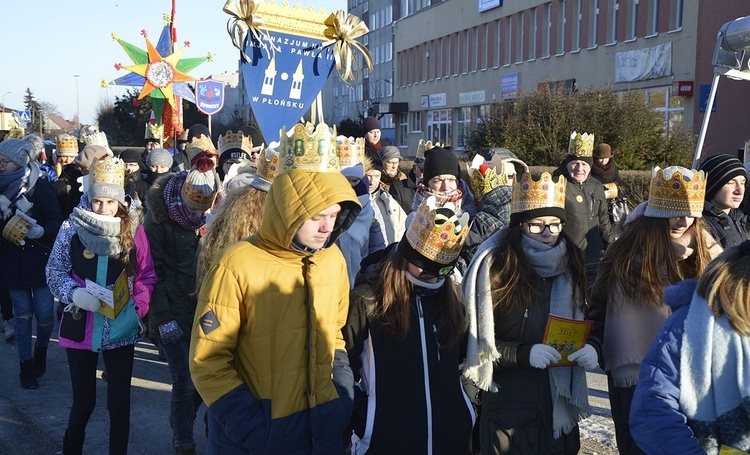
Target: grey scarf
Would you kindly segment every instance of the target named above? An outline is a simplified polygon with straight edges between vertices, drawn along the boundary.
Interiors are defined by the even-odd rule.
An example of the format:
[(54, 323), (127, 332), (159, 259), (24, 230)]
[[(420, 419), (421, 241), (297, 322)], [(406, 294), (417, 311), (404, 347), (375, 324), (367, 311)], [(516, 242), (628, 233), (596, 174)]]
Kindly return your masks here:
[(70, 215), (70, 219), (84, 247), (101, 256), (112, 256), (119, 255), (122, 251), (120, 240), (121, 226), (121, 222), (120, 218), (101, 215), (76, 207)]

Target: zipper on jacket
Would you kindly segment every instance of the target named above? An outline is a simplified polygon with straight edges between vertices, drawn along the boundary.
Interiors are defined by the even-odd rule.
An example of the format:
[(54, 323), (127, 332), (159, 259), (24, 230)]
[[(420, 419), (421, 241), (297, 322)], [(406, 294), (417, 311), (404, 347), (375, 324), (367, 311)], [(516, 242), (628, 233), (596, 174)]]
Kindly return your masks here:
[(427, 430), (427, 454), (432, 455), (432, 410), (431, 401), (430, 382), (428, 362), (426, 343), (426, 334), (424, 316), (421, 303), (421, 298), (416, 295), (416, 301), (419, 319), (423, 365), (424, 379), (424, 388), (426, 404)]
[(524, 311), (524, 313), (521, 325), (519, 336), (519, 340), (523, 338), (522, 337), (524, 332), (525, 324), (528, 318), (528, 309), (527, 307)]
[(435, 324), (433, 324), (432, 326), (434, 337), (435, 335), (435, 340), (437, 348), (437, 355), (438, 363), (441, 359), (440, 350), (441, 348), (438, 337), (437, 329)]

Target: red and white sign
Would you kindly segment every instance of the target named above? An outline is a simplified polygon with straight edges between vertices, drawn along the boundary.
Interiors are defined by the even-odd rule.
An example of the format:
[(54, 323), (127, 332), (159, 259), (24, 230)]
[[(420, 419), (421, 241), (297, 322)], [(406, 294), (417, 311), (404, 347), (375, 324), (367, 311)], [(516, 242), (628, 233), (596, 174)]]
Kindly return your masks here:
[(677, 96), (684, 96), (686, 97), (693, 96), (694, 86), (694, 81), (677, 81), (673, 82), (672, 89), (672, 95)]

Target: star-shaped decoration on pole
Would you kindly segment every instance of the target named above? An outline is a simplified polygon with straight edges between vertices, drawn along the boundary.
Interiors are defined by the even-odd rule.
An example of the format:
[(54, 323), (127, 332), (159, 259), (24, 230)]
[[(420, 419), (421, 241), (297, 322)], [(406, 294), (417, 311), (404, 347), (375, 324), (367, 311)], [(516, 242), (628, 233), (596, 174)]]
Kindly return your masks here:
[(157, 90), (161, 92), (162, 97), (166, 99), (174, 107), (174, 99), (172, 86), (173, 82), (184, 82), (193, 81), (196, 79), (177, 69), (177, 65), (183, 52), (185, 47), (165, 57), (158, 52), (149, 40), (147, 35), (145, 35), (148, 55), (148, 63), (128, 66), (121, 67), (146, 78), (138, 98), (141, 99)]

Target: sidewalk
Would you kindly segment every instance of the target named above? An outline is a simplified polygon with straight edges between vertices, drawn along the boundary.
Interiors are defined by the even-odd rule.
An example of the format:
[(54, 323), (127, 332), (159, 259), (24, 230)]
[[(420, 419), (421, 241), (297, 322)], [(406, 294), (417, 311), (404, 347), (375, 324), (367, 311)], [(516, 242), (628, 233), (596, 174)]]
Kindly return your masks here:
[[(0, 362), (2, 374), (2, 388), (0, 392), (0, 455), (51, 455), (62, 450), (62, 441), (72, 400), (72, 394), (65, 350), (57, 344), (57, 324), (48, 351), (47, 373), (39, 379), (39, 389), (25, 390), (20, 387), (18, 354), (14, 343), (8, 345), (0, 335)], [(173, 454), (171, 443), (172, 432), (168, 422), (170, 404), (171, 376), (166, 362), (159, 359), (157, 349), (149, 342), (141, 342), (136, 347), (131, 394), (131, 418), (129, 454)], [(84, 450), (84, 454), (108, 454), (109, 419), (106, 404), (106, 382), (97, 379), (97, 406), (88, 424)], [(197, 453), (205, 453), (205, 439), (203, 419), (205, 406), (199, 410), (194, 429)], [(98, 378), (104, 363), (100, 356)]]

